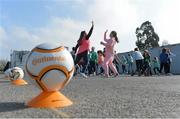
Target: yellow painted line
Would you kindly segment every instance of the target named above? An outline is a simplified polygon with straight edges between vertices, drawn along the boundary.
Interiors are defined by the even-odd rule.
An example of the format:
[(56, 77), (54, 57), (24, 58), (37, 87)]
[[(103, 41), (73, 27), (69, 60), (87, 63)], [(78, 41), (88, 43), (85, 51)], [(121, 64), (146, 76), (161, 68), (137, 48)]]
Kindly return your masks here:
[(69, 118), (71, 117), (67, 114), (55, 108), (48, 108), (51, 110), (55, 113), (63, 118)]

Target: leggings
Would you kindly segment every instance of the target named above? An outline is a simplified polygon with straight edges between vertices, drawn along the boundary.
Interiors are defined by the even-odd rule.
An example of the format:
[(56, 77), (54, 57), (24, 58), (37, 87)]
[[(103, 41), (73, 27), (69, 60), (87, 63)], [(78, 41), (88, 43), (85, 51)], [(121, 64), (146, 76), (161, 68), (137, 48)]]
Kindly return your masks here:
[(156, 71), (160, 72), (159, 67), (154, 67), (153, 69), (155, 74), (157, 74)]
[(143, 66), (143, 60), (136, 60), (136, 68), (138, 69), (136, 69), (139, 74), (141, 74), (141, 73)]
[(161, 74), (164, 67), (164, 72), (165, 74), (169, 73), (169, 69), (167, 68), (169, 68), (169, 64), (167, 63), (161, 63), (160, 66), (160, 72)]
[(83, 70), (82, 68), (82, 73), (85, 73), (87, 69), (88, 63), (88, 51), (84, 51), (86, 52), (83, 52), (79, 54), (77, 54), (77, 56), (75, 60), (75, 65), (78, 64), (81, 59), (83, 59), (83, 65), (82, 63)]
[(96, 69), (97, 66), (95, 61), (90, 61), (89, 64), (89, 74), (94, 74), (92, 73), (96, 72), (97, 68)]
[(114, 55), (110, 54), (106, 54), (105, 57), (103, 64), (103, 67), (106, 75), (109, 76), (109, 66), (110, 68), (113, 72), (114, 74), (118, 74), (117, 70), (113, 63), (114, 57)]

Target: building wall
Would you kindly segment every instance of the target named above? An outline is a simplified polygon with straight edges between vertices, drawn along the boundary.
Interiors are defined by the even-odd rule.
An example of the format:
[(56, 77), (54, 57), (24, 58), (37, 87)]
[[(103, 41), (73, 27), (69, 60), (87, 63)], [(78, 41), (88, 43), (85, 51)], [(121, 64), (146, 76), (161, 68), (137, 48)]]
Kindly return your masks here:
[[(170, 48), (171, 52), (175, 54), (176, 56), (172, 58), (173, 60), (171, 66), (171, 73), (178, 74), (180, 74), (180, 42), (179, 44), (175, 44), (161, 47), (149, 49), (148, 51), (150, 52), (151, 56), (151, 58), (156, 57), (154, 56), (159, 57), (160, 54), (163, 47)], [(119, 58), (123, 55), (127, 56), (128, 53), (132, 54), (132, 52), (126, 52), (124, 53), (119, 53), (118, 56)], [(136, 68), (135, 64), (133, 65), (134, 69)], [(119, 70), (122, 71), (122, 68)]]
[(10, 56), (11, 60), (10, 58), (11, 62), (11, 67), (16, 67), (16, 66), (24, 69), (24, 67), (26, 60), (27, 57), (30, 52), (31, 51), (13, 51)]

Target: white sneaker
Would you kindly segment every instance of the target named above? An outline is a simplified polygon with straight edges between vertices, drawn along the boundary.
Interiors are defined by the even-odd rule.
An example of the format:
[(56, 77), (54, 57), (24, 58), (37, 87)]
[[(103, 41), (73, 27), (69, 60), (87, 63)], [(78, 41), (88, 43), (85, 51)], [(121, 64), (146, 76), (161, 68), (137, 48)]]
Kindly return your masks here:
[(170, 73), (167, 73), (168, 76), (172, 76), (174, 74)]
[(94, 71), (93, 76), (96, 76), (96, 73)]
[(84, 73), (79, 73), (85, 78), (87, 78), (87, 75)]

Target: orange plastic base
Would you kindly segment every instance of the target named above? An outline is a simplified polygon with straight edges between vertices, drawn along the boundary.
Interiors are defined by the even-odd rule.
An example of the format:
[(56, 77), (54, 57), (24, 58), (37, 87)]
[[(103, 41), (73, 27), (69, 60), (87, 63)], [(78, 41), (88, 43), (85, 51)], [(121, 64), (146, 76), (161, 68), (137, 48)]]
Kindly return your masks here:
[(13, 79), (12, 84), (17, 85), (24, 85), (28, 84), (25, 80), (21, 79), (17, 79), (15, 80), (14, 81)]
[(53, 91), (55, 92), (44, 92), (40, 93), (37, 97), (33, 98), (30, 102), (27, 103), (27, 106), (32, 107), (39, 108), (37, 107), (42, 108), (49, 108), (58, 107), (62, 107), (69, 106), (73, 104), (69, 99), (59, 92), (57, 91)]

